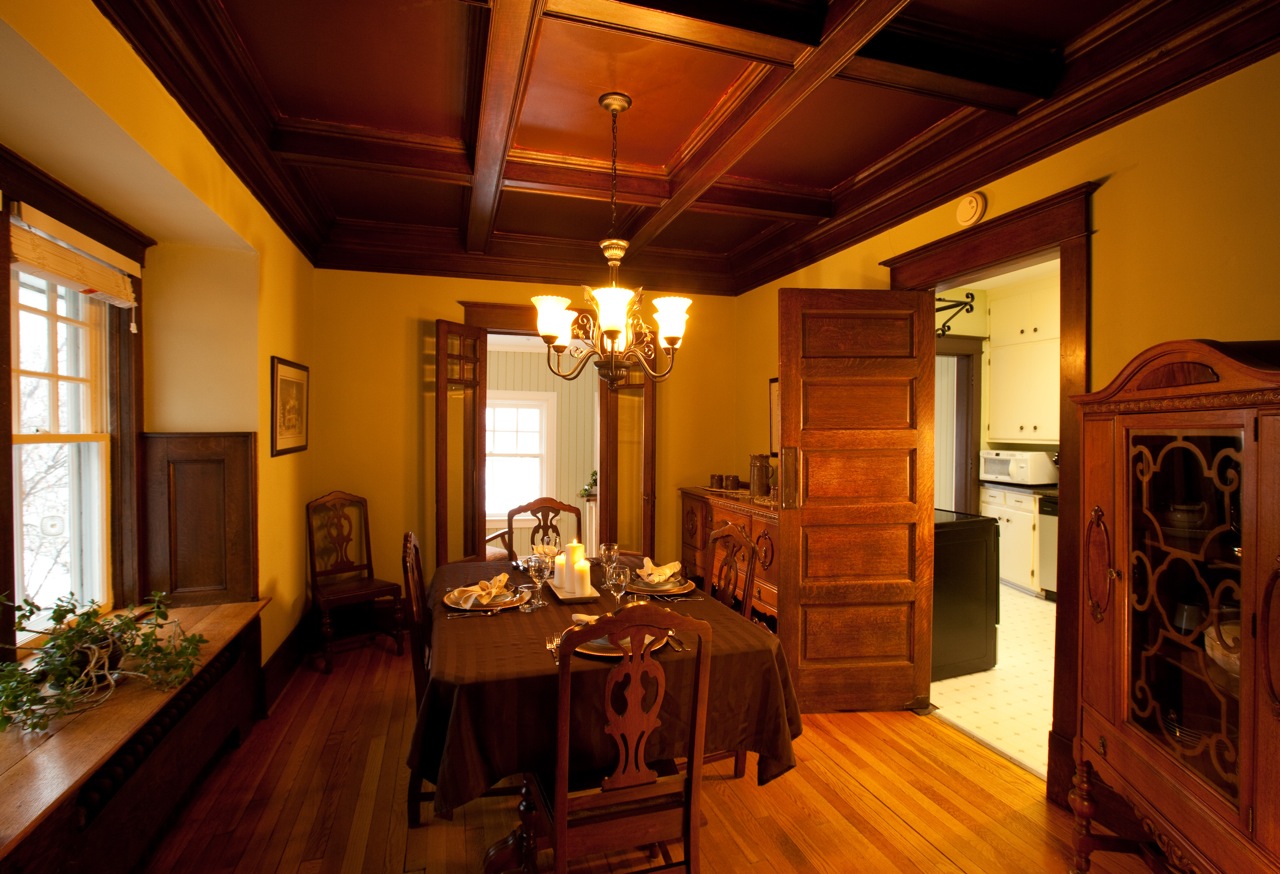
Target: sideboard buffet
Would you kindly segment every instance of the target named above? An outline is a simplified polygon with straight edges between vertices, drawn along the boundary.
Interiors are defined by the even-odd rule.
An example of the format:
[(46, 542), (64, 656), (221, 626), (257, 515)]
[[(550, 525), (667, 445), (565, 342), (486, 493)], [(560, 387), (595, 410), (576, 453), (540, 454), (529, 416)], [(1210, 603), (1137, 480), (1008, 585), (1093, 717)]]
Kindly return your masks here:
[[(1161, 344), (1136, 357), (1105, 389), (1076, 398), (1082, 418), (1082, 483), (1079, 702), (1075, 787), (1069, 796), (1077, 818), (1075, 872), (1089, 871), (1091, 852), (1123, 849), (1142, 853), (1155, 870), (1198, 872), (1280, 871), (1280, 613), (1275, 613), (1280, 567), (1280, 525), (1276, 525), (1280, 477), (1280, 342), (1228, 343), (1189, 340)], [(1134, 809), (1145, 833), (1135, 843), (1093, 833), (1097, 781), (1117, 791)]]

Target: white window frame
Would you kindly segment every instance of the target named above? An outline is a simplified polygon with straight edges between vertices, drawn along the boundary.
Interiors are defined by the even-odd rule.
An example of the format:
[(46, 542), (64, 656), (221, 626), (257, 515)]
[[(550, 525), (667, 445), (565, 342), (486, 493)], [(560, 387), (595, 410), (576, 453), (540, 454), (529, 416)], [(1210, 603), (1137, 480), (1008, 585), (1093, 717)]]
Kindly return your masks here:
[[(497, 407), (536, 407), (541, 410), (544, 426), (542, 434), (541, 459), (541, 481), (539, 494), (549, 494), (556, 480), (556, 413), (558, 405), (558, 395), (554, 392), (497, 390), (486, 391), (486, 409)], [(506, 514), (510, 507), (503, 509), (500, 516), (488, 513), (488, 490), (486, 482), (486, 522), (493, 523), (489, 527), (499, 529), (505, 527), (507, 519)], [(486, 451), (486, 472), (488, 469), (488, 461), (492, 454)], [(532, 525), (531, 517), (528, 524)]]
[[(110, 437), (107, 426), (108, 373), (107, 369), (108, 323), (107, 305), (74, 289), (62, 276), (16, 263), (10, 269), (11, 300), (12, 390), (12, 463), (14, 470), (14, 515), (15, 583), (21, 588), (20, 597), (29, 596), (24, 586), (24, 537), (27, 527), (23, 512), (23, 479), (19, 458), (25, 447), (66, 444), (70, 451), (85, 443), (96, 446), (97, 475), (83, 478), (73, 474), (70, 481), (72, 511), (65, 524), (77, 548), (68, 559), (71, 569), (71, 594), (82, 603), (93, 600), (110, 608)], [(49, 370), (24, 370), (21, 366), (21, 314), (30, 313), (48, 320)], [(50, 381), (49, 430), (21, 431), (21, 382), (24, 377)], [(62, 289), (67, 300), (76, 300), (83, 306), (81, 319), (58, 313), (55, 293), (46, 293), (46, 305), (43, 309), (21, 302), (19, 272), (32, 275)], [(84, 329), (84, 374), (62, 373), (57, 348), (58, 325), (72, 325)], [(77, 384), (88, 394), (83, 423), (62, 422), (57, 397), (59, 384)], [(71, 451), (67, 464), (75, 471), (81, 463), (77, 452)], [(47, 610), (54, 605), (46, 596), (36, 600)]]

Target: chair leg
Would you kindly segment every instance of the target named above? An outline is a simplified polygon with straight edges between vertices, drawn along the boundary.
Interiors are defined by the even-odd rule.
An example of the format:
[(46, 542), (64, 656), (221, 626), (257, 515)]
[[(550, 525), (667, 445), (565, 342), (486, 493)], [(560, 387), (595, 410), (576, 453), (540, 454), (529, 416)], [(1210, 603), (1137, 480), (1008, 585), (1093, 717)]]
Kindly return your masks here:
[(421, 780), (416, 773), (412, 773), (409, 783), (407, 797), (408, 823), (409, 828), (418, 828), (421, 824)]
[(738, 779), (742, 778), (746, 772), (746, 751), (737, 751), (734, 755), (734, 777)]
[(394, 598), (393, 617), (393, 622), (395, 633), (396, 652), (397, 656), (403, 655), (403, 646), (404, 616), (401, 597)]

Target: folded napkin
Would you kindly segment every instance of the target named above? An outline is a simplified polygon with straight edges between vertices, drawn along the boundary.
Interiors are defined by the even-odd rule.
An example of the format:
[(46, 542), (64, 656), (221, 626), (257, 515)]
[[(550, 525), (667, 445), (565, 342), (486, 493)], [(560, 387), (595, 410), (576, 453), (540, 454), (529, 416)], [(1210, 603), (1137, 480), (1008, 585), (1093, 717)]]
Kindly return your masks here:
[(571, 619), (575, 625), (584, 625), (595, 621), (599, 617), (594, 614), (575, 613), (571, 615)]
[(680, 571), (681, 563), (677, 561), (660, 566), (655, 566), (647, 555), (643, 560), (643, 566), (636, 572), (644, 581), (650, 584), (661, 584)]
[(533, 544), (532, 549), (534, 555), (539, 555), (553, 557), (559, 554), (562, 550), (558, 547), (545, 544)]
[(488, 581), (482, 581), (474, 585), (455, 589), (455, 595), (460, 605), (465, 608), (470, 608), (477, 605), (488, 605), (496, 598), (500, 599), (507, 591), (508, 573), (502, 573)]

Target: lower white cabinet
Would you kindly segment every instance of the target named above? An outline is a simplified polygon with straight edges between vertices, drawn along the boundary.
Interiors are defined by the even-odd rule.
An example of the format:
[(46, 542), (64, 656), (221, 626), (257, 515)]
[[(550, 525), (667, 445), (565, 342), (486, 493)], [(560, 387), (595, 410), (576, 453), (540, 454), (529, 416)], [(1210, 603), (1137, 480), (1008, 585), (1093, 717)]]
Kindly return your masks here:
[(980, 514), (997, 519), (999, 530), (999, 574), (1001, 579), (1034, 593), (1039, 593), (1036, 570), (1037, 548), (1036, 539), (1037, 497), (1031, 493), (987, 487), (981, 489)]

